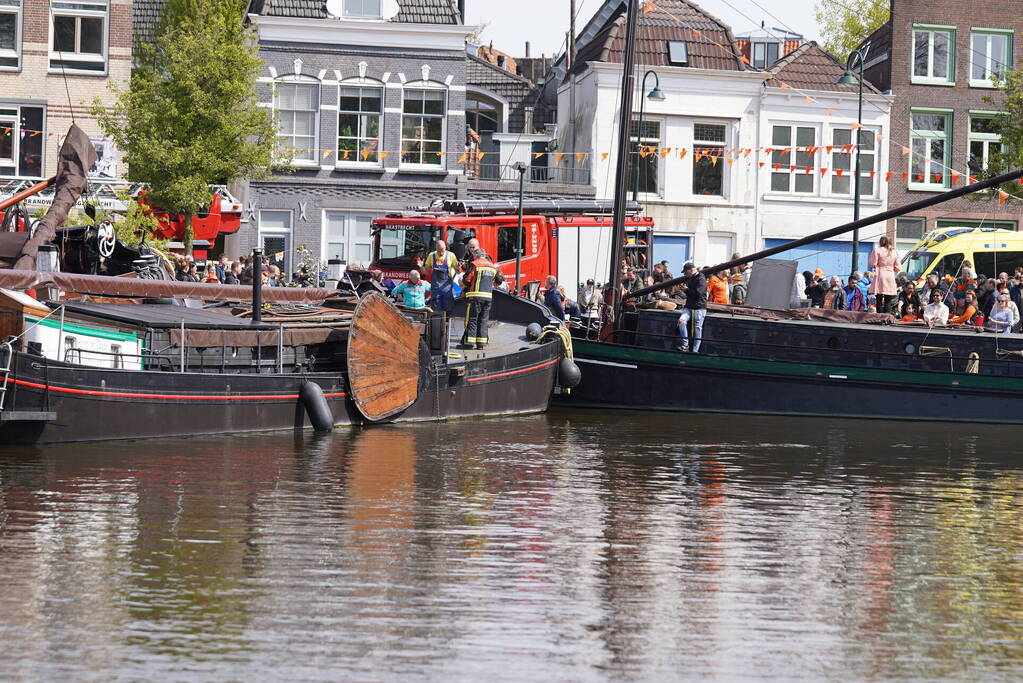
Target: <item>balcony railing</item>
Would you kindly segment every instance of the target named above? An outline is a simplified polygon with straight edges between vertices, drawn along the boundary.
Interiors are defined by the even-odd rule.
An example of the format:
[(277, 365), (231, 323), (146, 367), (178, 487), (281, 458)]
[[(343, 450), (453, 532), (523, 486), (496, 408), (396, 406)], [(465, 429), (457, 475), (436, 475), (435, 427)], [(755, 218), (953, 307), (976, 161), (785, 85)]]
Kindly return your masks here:
[[(532, 166), (527, 169), (525, 179), (527, 183), (548, 184), (590, 185), (590, 168), (574, 168), (564, 164), (559, 166)], [(509, 165), (505, 165), (498, 163), (487, 163), (465, 162), (462, 165), (465, 176), (469, 179), (478, 181), (509, 182), (519, 183), (519, 173)]]

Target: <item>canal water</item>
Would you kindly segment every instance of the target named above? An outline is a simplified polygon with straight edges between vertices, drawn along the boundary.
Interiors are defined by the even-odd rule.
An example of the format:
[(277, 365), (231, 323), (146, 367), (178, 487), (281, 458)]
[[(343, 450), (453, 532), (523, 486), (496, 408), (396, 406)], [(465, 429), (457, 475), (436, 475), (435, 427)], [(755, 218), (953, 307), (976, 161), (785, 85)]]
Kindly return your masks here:
[(983, 426), (557, 411), (540, 416), (339, 431), (331, 436), (286, 433), (0, 450), (0, 680), (45, 680), (494, 680), (837, 679), (920, 678), (1019, 679), (1023, 673), (1023, 481), (1020, 430)]

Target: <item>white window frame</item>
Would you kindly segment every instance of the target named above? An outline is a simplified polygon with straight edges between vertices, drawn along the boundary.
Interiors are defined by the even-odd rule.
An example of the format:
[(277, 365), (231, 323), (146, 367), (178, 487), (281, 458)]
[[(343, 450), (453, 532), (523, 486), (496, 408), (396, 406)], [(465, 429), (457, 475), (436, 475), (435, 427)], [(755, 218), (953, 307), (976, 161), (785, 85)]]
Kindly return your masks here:
[[(66, 0), (52, 0), (49, 23), (49, 50), (48, 73), (72, 73), (79, 75), (107, 76), (109, 68), (109, 51), (110, 7), (109, 0), (79, 0), (73, 3)], [(99, 18), (103, 20), (101, 54), (57, 51), (55, 47), (56, 31), (54, 20), (58, 17), (75, 17), (79, 22), (81, 18)], [(84, 69), (66, 66), (61, 66), (60, 62), (92, 62), (102, 65), (102, 69)], [(76, 50), (80, 50), (81, 35), (80, 29), (76, 29)], [(92, 5), (95, 9), (84, 9), (79, 6), (84, 5)]]
[(377, 4), (377, 12), (368, 14), (355, 12), (349, 9), (350, 3), (354, 1), (360, 4), (373, 0), (341, 0), (342, 12), (342, 18), (347, 19), (372, 20), (378, 20), (382, 19), (383, 5), (383, 0), (375, 0)]
[[(910, 57), (909, 64), (911, 82), (915, 84), (921, 84), (953, 86), (955, 82), (956, 58), (956, 29), (952, 26), (914, 24), (911, 29)], [(934, 76), (934, 36), (938, 33), (946, 34), (948, 39), (947, 73), (943, 76)], [(920, 76), (915, 74), (916, 40), (917, 33), (929, 33), (928, 45), (928, 75)]]
[[(290, 279), (294, 258), (294, 238), (295, 218), (294, 211), (290, 209), (268, 208), (258, 210), (257, 244), (262, 250), (264, 246), (264, 236), (274, 236), (281, 235), (286, 237), (287, 250), (284, 262), (286, 267), (282, 271), (282, 275), (286, 280)], [(268, 213), (286, 214), (288, 217), (287, 228), (264, 227), (263, 215)], [(260, 275), (254, 272), (254, 278)]]
[[(405, 170), (427, 170), (432, 171), (445, 170), (447, 166), (448, 120), (450, 99), (447, 87), (442, 84), (431, 81), (407, 82), (402, 89), (402, 101), (399, 134), (399, 168)], [(438, 163), (417, 163), (404, 161), (404, 142), (411, 139), (405, 138), (403, 134), (405, 116), (421, 116), (415, 113), (409, 114), (404, 113), (404, 107), (407, 96), (410, 91), (437, 91), (443, 93), (443, 113), (439, 115), (422, 115), (441, 119), (440, 159)]]
[[(46, 144), (44, 141), (41, 147), (44, 158), (40, 160), (40, 174), (35, 176), (26, 176), (19, 173), (19, 163), (21, 156), (22, 131), (21, 127), (22, 111), (23, 106), (42, 110), (43, 127), (45, 128), (48, 114), (46, 107), (42, 105), (30, 104), (8, 104), (0, 101), (0, 111), (13, 110), (15, 114), (0, 114), (0, 129), (11, 128), (12, 142), (12, 158), (10, 162), (0, 159), (0, 167), (7, 169), (15, 169), (11, 175), (0, 175), (0, 183), (8, 180), (20, 178), (40, 178), (45, 176), (45, 164)], [(39, 134), (44, 140), (47, 133), (44, 129)]]
[[(287, 85), (311, 86), (316, 88), (316, 103), (312, 110), (302, 110), (288, 109), (283, 111), (314, 112), (314, 121), (311, 158), (303, 158), (297, 153), (291, 161), (291, 166), (302, 167), (319, 167), (319, 161), (318, 157), (320, 152), (319, 138), (320, 134), (320, 104), (322, 99), (321, 84), (317, 79), (297, 76), (285, 76), (275, 80), (273, 86), (271, 106), (277, 131), (274, 136), (279, 146), (282, 139), (289, 138), (294, 144), (295, 134), (283, 134), (280, 129), (278, 98), (278, 85)], [(281, 150), (308, 150), (310, 147), (298, 148), (291, 144)]]
[[(945, 190), (951, 186), (950, 174), (952, 146), (952, 127), (954, 123), (954, 114), (952, 109), (920, 108), (911, 108), (909, 114), (909, 145), (907, 185), (909, 190), (940, 191)], [(919, 174), (914, 172), (913, 165), (916, 155), (913, 142), (918, 139), (944, 141), (944, 157), (940, 162), (942, 179), (941, 183), (927, 182), (933, 174), (930, 170), (926, 171), (924, 182), (917, 182), (914, 177)], [(936, 131), (918, 130), (913, 128), (913, 114), (935, 115), (944, 116), (946, 120), (945, 131), (940, 134)], [(927, 158), (931, 158), (930, 153), (930, 142), (927, 142)]]
[[(781, 58), (782, 46), (778, 41), (766, 40), (751, 42), (750, 53), (750, 63), (754, 68), (767, 69)], [(768, 59), (768, 47), (772, 45), (777, 48), (777, 55), (773, 61)], [(762, 47), (763, 52), (762, 63), (758, 65), (758, 60), (756, 56), (757, 47)]]
[(999, 112), (989, 111), (980, 111), (972, 110), (968, 112), (968, 128), (967, 126), (968, 137), (966, 150), (967, 154), (967, 165), (973, 157), (972, 148), (974, 142), (979, 142), (983, 144), (984, 148), (984, 152), (982, 156), (982, 168), (987, 169), (991, 149), (993, 145), (998, 145), (1004, 151), (1005, 146), (999, 133), (992, 133), (974, 132), (972, 129), (972, 120), (975, 118), (982, 118), (989, 119), (993, 118), (999, 114)]
[(860, 193), (861, 200), (877, 198), (879, 190), (878, 170), (882, 145), (877, 142), (877, 137), (881, 132), (880, 128), (864, 126), (858, 129), (859, 135), (849, 126), (831, 126), (828, 131), (833, 148), (828, 163), (828, 168), (831, 181), (827, 187), (827, 195), (832, 197), (852, 199), (854, 190), (854, 180), (857, 150), (855, 146), (848, 152), (849, 162), (849, 168), (843, 170), (843, 177), (849, 177), (849, 191), (845, 193), (834, 191), (835, 173), (837, 169), (834, 159), (847, 154), (841, 151), (841, 145), (835, 144), (834, 136), (836, 131), (842, 130), (850, 132), (850, 144), (856, 145), (861, 137), (865, 136), (874, 141), (874, 148), (866, 153), (873, 155), (875, 161), (869, 168), (861, 162), (861, 191), (864, 177), (870, 181), (870, 173), (875, 172), (872, 181), (872, 192), (868, 194)]
[(0, 49), (0, 58), (7, 59), (15, 59), (17, 63), (13, 66), (0, 64), (0, 71), (20, 71), (22, 64), (21, 60), (23, 27), (23, 4), (24, 0), (6, 0), (9, 4), (4, 4), (0, 3), (0, 14), (13, 14), (15, 18), (14, 49)]
[[(338, 88), (338, 103), (337, 130), (335, 150), (335, 163), (336, 167), (383, 168), (384, 135), (386, 92), (385, 84), (374, 80), (361, 78), (340, 82)], [(368, 160), (364, 161), (359, 151), (349, 155), (349, 160), (343, 160), (343, 151), (340, 146), (341, 137), (340, 116), (345, 113), (355, 113), (341, 110), (341, 91), (345, 88), (374, 89), (379, 91), (381, 104), (378, 119), (377, 152), (375, 161)]]
[[(359, 263), (365, 267), (369, 266), (373, 256), (373, 244), (372, 227), (371, 225), (369, 237), (361, 238), (357, 235), (358, 218), (373, 219), (379, 216), (383, 212), (352, 211), (341, 208), (325, 208), (322, 212), (322, 221), (321, 250), (322, 260), (332, 259), (339, 256), (345, 267), (353, 263)], [(330, 243), (337, 243), (336, 239), (331, 241), (328, 231), (328, 217), (331, 213), (342, 218), (344, 229), (344, 254), (337, 255), (328, 248)], [(355, 252), (358, 246), (366, 246), (368, 242), (369, 256), (365, 261), (357, 260)]]
[[(1001, 74), (1013, 68), (1014, 33), (1012, 30), (980, 28), (973, 27), (969, 39), (969, 83), (970, 87), (989, 88), (997, 87), (990, 78), (994, 75), (996, 62), (991, 50), (991, 38), (995, 36), (1001, 36), (1006, 38), (1006, 49), (1005, 54), (1001, 55)], [(980, 54), (973, 48), (975, 36), (983, 36), (987, 38), (985, 42), (984, 53)], [(984, 68), (985, 76), (980, 79), (975, 79), (973, 73), (978, 61), (982, 62)]]
[[(821, 147), (822, 133), (821, 124), (816, 122), (784, 121), (770, 121), (771, 142), (770, 146), (774, 151), (766, 165), (768, 171), (767, 186), (769, 194), (802, 197), (817, 196), (821, 191), (821, 185), (819, 173), (819, 154), (812, 154), (812, 170), (810, 174), (813, 186), (811, 190), (807, 192), (795, 190), (795, 184), (794, 176), (801, 174), (805, 176), (806, 164), (791, 164), (795, 159), (794, 155), (808, 152), (797, 152), (798, 148), (808, 146), (797, 144), (797, 128), (806, 128), (814, 130), (814, 142), (811, 146)], [(786, 127), (790, 129), (790, 163), (781, 165), (776, 171), (774, 165), (774, 154), (779, 154), (784, 147), (779, 147), (774, 142), (774, 131), (775, 127)], [(772, 185), (773, 181), (772, 175), (776, 173), (784, 173), (789, 175), (787, 190), (775, 190)], [(790, 167), (795, 166), (795, 171)]]
[[(706, 119), (694, 119), (692, 123), (693, 147), (690, 181), (687, 188), (691, 197), (705, 199), (709, 198), (728, 199), (730, 191), (730, 174), (726, 172), (728, 165), (723, 152), (719, 159), (718, 164), (721, 168), (722, 185), (720, 195), (712, 195), (696, 194), (693, 186), (695, 182), (696, 168), (696, 150), (717, 149), (728, 149), (732, 137), (733, 125), (729, 121)], [(696, 138), (696, 125), (709, 125), (720, 126), (724, 128), (724, 142), (710, 141), (701, 141)]]
[[(640, 159), (639, 152), (644, 147), (652, 148), (657, 168), (657, 186), (654, 192), (645, 192), (639, 188), (638, 196), (650, 199), (655, 198), (660, 198), (664, 196), (664, 173), (666, 166), (659, 152), (663, 145), (666, 125), (666, 121), (660, 117), (651, 117), (644, 114), (643, 121), (644, 125), (649, 123), (658, 125), (658, 137), (652, 146), (647, 141), (654, 139), (640, 135), (633, 136), (630, 129), (629, 143), (636, 145), (637, 163)], [(636, 178), (634, 169), (628, 180), (629, 192), (631, 196), (633, 182)], [(638, 124), (639, 118), (638, 111), (634, 116), (633, 123)], [(637, 133), (643, 132), (637, 129)]]

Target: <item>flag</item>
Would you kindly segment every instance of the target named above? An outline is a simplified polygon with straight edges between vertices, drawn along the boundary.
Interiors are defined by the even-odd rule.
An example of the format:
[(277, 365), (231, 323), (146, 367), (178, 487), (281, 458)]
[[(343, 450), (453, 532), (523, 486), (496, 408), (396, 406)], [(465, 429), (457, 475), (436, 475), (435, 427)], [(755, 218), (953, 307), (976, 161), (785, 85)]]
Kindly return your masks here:
[(850, 124), (851, 130), (853, 131), (857, 130), (862, 127), (861, 124), (855, 122)]
[(901, 152), (904, 157), (910, 153), (910, 149), (908, 147), (904, 146), (901, 148)]
[(686, 156), (688, 149), (683, 147), (680, 151), (680, 159), (684, 158)]
[(544, 153), (542, 152), (538, 152), (540, 153), (533, 153), (534, 159), (539, 159)]
[(1000, 205), (1004, 205), (1009, 197), (1008, 193), (1002, 190), (998, 190), (998, 200)]
[(458, 163), (462, 163), (463, 164), (467, 162), (467, 155), (466, 153), (462, 153), (458, 159)]
[(602, 152), (602, 160), (607, 160), (609, 154), (608, 152), (604, 152), (603, 154)]
[(555, 156), (556, 163), (561, 163), (561, 162), (565, 156), (565, 154), (563, 153), (556, 153)]
[[(381, 160), (386, 160), (387, 156), (389, 155), (389, 151), (382, 151), (381, 150), (380, 155)], [(442, 154), (443, 153), (438, 153), (438, 155)]]
[(823, 168), (823, 166), (820, 170), (820, 173), (822, 177), (827, 173), (827, 168)]
[(885, 177), (885, 183), (890, 182), (890, 179), (894, 173), (889, 171), (890, 172), (886, 172)]
[(322, 156), (323, 159), (325, 159), (331, 154), (331, 150), (324, 150)]
[(577, 163), (581, 163), (582, 160), (584, 156), (584, 153), (576, 153), (575, 157)]
[(656, 6), (654, 2), (649, 1), (644, 3), (642, 10), (644, 14), (646, 14), (654, 10)]
[(951, 170), (951, 176), (953, 185), (957, 184), (961, 176), (962, 175), (958, 172), (953, 170), (952, 172)]

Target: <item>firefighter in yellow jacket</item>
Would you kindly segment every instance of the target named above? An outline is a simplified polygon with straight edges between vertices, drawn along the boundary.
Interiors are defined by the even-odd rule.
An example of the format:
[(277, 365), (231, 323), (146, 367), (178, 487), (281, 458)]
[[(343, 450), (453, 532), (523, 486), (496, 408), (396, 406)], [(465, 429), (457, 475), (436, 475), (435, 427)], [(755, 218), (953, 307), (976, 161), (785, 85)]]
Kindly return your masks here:
[(476, 249), (471, 254), (472, 259), (463, 277), (463, 288), (467, 300), (465, 324), (465, 331), (461, 340), (460, 348), (470, 348), (483, 349), (488, 342), (489, 315), (493, 297), (494, 280), (498, 270), (482, 249)]

